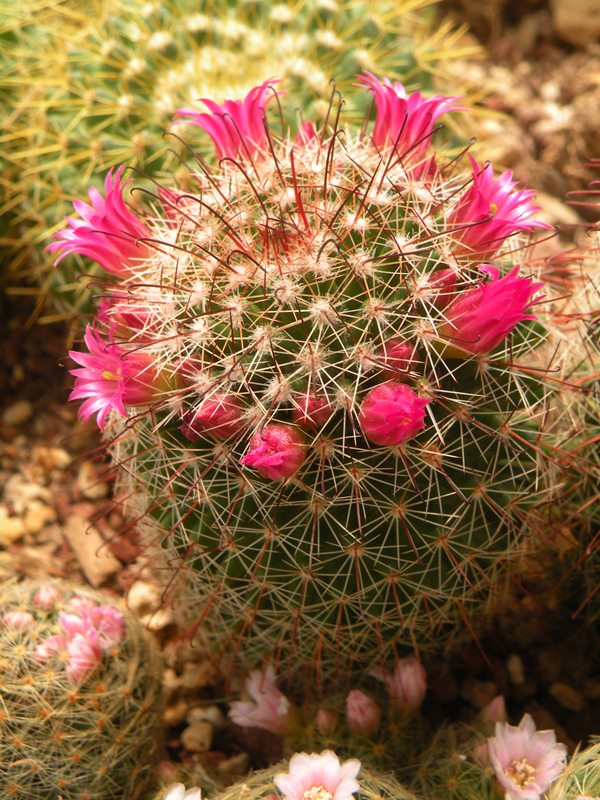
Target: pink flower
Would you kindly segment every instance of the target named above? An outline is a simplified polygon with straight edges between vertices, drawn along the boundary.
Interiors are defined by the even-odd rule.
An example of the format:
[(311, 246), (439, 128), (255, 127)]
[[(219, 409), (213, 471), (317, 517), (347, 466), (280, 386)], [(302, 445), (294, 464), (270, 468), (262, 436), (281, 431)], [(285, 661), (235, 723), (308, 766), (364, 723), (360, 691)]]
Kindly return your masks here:
[(517, 266), (503, 278), (499, 278), (499, 270), (493, 266), (485, 265), (479, 268), (491, 278), (487, 283), (481, 282), (475, 287), (457, 296), (445, 311), (445, 320), (438, 330), (438, 335), (450, 340), (452, 348), (459, 352), (475, 354), (488, 353), (505, 339), (520, 321), (536, 319), (535, 315), (525, 313), (530, 306), (541, 299), (539, 295), (535, 297), (536, 292), (544, 285), (539, 282), (535, 282), (530, 278), (518, 277), (519, 267)]
[(33, 615), (28, 612), (20, 610), (16, 610), (12, 611), (8, 611), (2, 615), (2, 621), (5, 627), (15, 631), (27, 630), (33, 626), (35, 622)]
[(319, 754), (295, 753), (290, 760), (288, 773), (279, 773), (274, 776), (274, 783), (286, 800), (354, 800), (353, 795), (361, 789), (356, 779), (361, 767), (361, 762), (353, 758), (342, 763), (333, 751), (327, 750)]
[(349, 728), (355, 733), (361, 736), (369, 737), (377, 731), (380, 727), (382, 714), (381, 709), (377, 703), (371, 697), (360, 690), (355, 689), (349, 692), (346, 698), (346, 720)]
[(97, 413), (97, 425), (103, 430), (109, 411), (114, 410), (123, 416), (127, 416), (127, 406), (147, 405), (156, 400), (168, 387), (168, 383), (156, 370), (154, 357), (147, 353), (136, 351), (130, 353), (119, 346), (105, 342), (102, 337), (88, 324), (84, 338), (89, 353), (82, 353), (73, 350), (68, 355), (83, 368), (69, 370), (76, 379), (74, 388), (69, 396), (69, 400), (76, 400), (86, 398), (79, 411), (79, 417), (85, 420)]
[(240, 398), (232, 394), (216, 393), (205, 398), (198, 408), (190, 408), (183, 415), (183, 423), (180, 428), (184, 436), (191, 441), (196, 441), (203, 435), (209, 435), (219, 440), (224, 441), (238, 434), (244, 428), (244, 421), (243, 417), (244, 407)]
[(472, 184), (460, 198), (449, 217), (449, 223), (453, 228), (453, 238), (459, 245), (461, 250), (471, 253), (478, 258), (487, 258), (494, 254), (508, 237), (519, 231), (531, 231), (537, 228), (551, 229), (550, 225), (537, 220), (530, 219), (540, 208), (531, 202), (535, 194), (534, 190), (515, 190), (516, 184), (512, 179), (512, 171), (506, 171), (497, 178), (494, 177), (493, 168), (489, 162), (481, 168), (473, 158), (469, 156), (473, 171)]
[(189, 117), (190, 122), (206, 131), (213, 141), (219, 159), (229, 158), (246, 160), (268, 150), (268, 140), (265, 128), (265, 108), (276, 93), (272, 87), (280, 81), (271, 78), (250, 91), (243, 100), (226, 100), (221, 106), (210, 99), (201, 99), (211, 113), (200, 113), (190, 108), (181, 108), (176, 111), (175, 118)]
[(427, 676), (423, 667), (414, 657), (397, 660), (393, 673), (387, 673), (380, 669), (374, 670), (371, 674), (376, 678), (383, 681), (390, 699), (392, 708), (403, 713), (412, 713), (420, 707), (424, 699), (427, 685)]
[(338, 723), (338, 716), (336, 712), (330, 709), (320, 708), (317, 712), (315, 722), (318, 731), (324, 735), (331, 735), (335, 730)]
[(235, 723), (243, 727), (256, 727), (265, 729), (280, 735), (286, 732), (294, 716), (295, 709), (288, 699), (275, 685), (276, 675), (273, 666), (269, 664), (264, 671), (256, 670), (251, 672), (245, 684), (245, 689), (252, 701), (237, 701), (230, 704), (229, 718)]
[(374, 387), (363, 400), (359, 414), (359, 422), (366, 437), (376, 445), (389, 446), (397, 446), (414, 436), (425, 427), (425, 408), (430, 401), (417, 395), (410, 387), (398, 382), (390, 381)]
[(42, 584), (35, 593), (33, 600), (34, 605), (45, 610), (51, 610), (59, 602), (62, 597), (62, 593), (55, 587), (49, 584)]
[(34, 656), (35, 660), (41, 663), (45, 663), (52, 655), (66, 648), (67, 638), (66, 636), (54, 635), (43, 640), (36, 648), (34, 652)]
[(538, 800), (565, 768), (566, 746), (557, 742), (554, 731), (537, 731), (534, 723), (530, 715), (526, 714), (518, 726), (512, 726), (506, 723), (496, 723), (495, 736), (488, 740), (488, 753), (497, 778), (505, 792), (505, 800)]
[(148, 229), (129, 209), (123, 200), (123, 190), (127, 183), (121, 184), (121, 176), (124, 168), (122, 165), (113, 176), (112, 169), (108, 173), (105, 180), (105, 198), (94, 188), (89, 189), (90, 206), (77, 199), (73, 204), (81, 219), (67, 216), (68, 227), (58, 232), (55, 237), (58, 241), (51, 243), (46, 249), (51, 252), (61, 251), (55, 262), (55, 266), (59, 264), (65, 256), (71, 253), (78, 253), (94, 260), (108, 272), (123, 277), (128, 277), (131, 268), (151, 254), (151, 249), (140, 240), (147, 239), (151, 235)]
[(182, 783), (178, 783), (168, 788), (163, 800), (201, 800), (201, 790), (198, 788), (193, 788), (186, 791), (185, 787)]
[(371, 137), (374, 145), (381, 149), (393, 147), (401, 159), (410, 165), (420, 162), (428, 148), (435, 124), (444, 113), (462, 108), (454, 102), (459, 98), (453, 97), (437, 96), (426, 98), (418, 92), (409, 96), (402, 84), (397, 82), (393, 84), (385, 77), (383, 84), (371, 73), (366, 72), (364, 76), (359, 76), (359, 81), (366, 86), (375, 98), (376, 110), (375, 124)]
[(299, 129), (294, 140), (294, 147), (306, 149), (316, 149), (319, 144), (319, 138), (312, 121), (306, 120)]
[(272, 480), (287, 479), (295, 474), (305, 459), (305, 445), (304, 440), (300, 433), (290, 426), (274, 423), (267, 425), (258, 433), (252, 437), (247, 454), (240, 459), (240, 464), (255, 468), (262, 477)]
[(94, 629), (92, 623), (79, 614), (73, 613), (69, 613), (65, 611), (61, 611), (58, 616), (58, 622), (63, 632), (69, 640), (77, 634), (86, 635), (90, 630), (93, 634)]
[(482, 721), (492, 723), (501, 722), (505, 723), (508, 722), (508, 718), (504, 696), (502, 695), (498, 695), (482, 709), (479, 716)]
[(324, 395), (308, 391), (294, 398), (294, 407), (292, 410), (292, 418), (295, 423), (304, 428), (310, 429), (321, 428), (329, 419), (332, 413), (332, 409), (327, 399)]
[(116, 608), (109, 604), (103, 604), (83, 611), (83, 617), (85, 622), (90, 624), (96, 632), (100, 646), (106, 650), (122, 642), (125, 635), (125, 624), (123, 614)]
[(69, 599), (65, 606), (65, 612), (80, 615), (84, 610), (94, 608), (98, 605), (95, 601), (88, 597), (80, 595), (76, 595)]
[(457, 274), (451, 267), (433, 272), (424, 288), (427, 295), (432, 295), (432, 303), (438, 310), (443, 310), (456, 295), (456, 291)]
[(392, 338), (384, 343), (382, 356), (381, 360), (383, 364), (382, 372), (384, 376), (398, 380), (405, 377), (414, 364), (416, 357), (416, 348), (412, 345), (405, 342), (399, 338)]
[(68, 657), (66, 668), (67, 677), (73, 682), (79, 682), (95, 669), (102, 659), (102, 648), (96, 633), (92, 630), (88, 630), (85, 634), (79, 632), (67, 637), (66, 646), (66, 650)]

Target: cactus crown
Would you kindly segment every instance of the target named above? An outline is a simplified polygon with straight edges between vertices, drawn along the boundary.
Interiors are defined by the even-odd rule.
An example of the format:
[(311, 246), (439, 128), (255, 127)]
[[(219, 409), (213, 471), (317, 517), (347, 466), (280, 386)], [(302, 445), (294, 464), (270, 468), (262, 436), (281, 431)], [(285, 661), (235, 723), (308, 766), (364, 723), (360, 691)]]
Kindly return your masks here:
[(371, 666), (393, 652), (439, 641), (458, 621), (469, 626), (471, 612), (491, 595), (512, 554), (546, 527), (547, 507), (555, 499), (562, 417), (552, 413), (556, 390), (571, 388), (554, 373), (559, 345), (551, 312), (551, 289), (534, 281), (523, 234), (539, 226), (529, 192), (516, 190), (509, 172), (495, 179), (490, 167), (434, 156), (430, 145), (437, 117), (455, 105), (452, 98), (425, 98), (367, 74), (362, 79), (376, 99), (377, 113), (372, 135), (342, 129), (338, 110), (318, 133), (309, 122), (296, 135), (279, 137), (263, 122), (268, 94), (250, 93), (243, 104), (215, 106), (191, 119), (208, 132), (225, 156), (218, 167), (198, 161), (183, 184), (156, 191), (135, 256), (130, 221), (114, 218), (92, 197), (99, 218), (88, 227), (72, 221), (54, 249), (88, 253), (94, 229), (98, 261), (121, 239), (123, 257), (114, 261), (95, 329), (87, 332), (94, 354), (73, 353), (80, 366), (73, 398), (86, 397), (85, 415), (112, 407), (129, 418), (110, 425), (110, 451), (121, 468), (122, 495), (134, 517), (158, 534), (170, 562), (196, 584), (194, 598), (209, 637), (253, 665), (267, 657), (332, 673), (360, 661)]

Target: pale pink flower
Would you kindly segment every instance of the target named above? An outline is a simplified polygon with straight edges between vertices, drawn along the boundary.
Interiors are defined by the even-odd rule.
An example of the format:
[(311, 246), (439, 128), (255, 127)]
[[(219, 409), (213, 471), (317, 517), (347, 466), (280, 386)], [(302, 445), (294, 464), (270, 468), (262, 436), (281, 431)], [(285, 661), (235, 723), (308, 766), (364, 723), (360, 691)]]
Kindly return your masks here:
[(2, 621), (5, 627), (15, 631), (22, 631), (31, 628), (35, 622), (33, 615), (28, 612), (21, 610), (6, 611), (2, 616)]
[(177, 783), (168, 788), (164, 797), (163, 800), (201, 800), (201, 788), (193, 788), (186, 791), (185, 786), (181, 783)]
[(302, 435), (294, 428), (281, 424), (274, 423), (266, 425), (251, 438), (248, 451), (240, 460), (241, 464), (256, 469), (261, 477), (272, 480), (287, 479), (293, 476), (301, 466), (305, 458), (306, 448)]
[(390, 699), (391, 707), (403, 713), (411, 713), (417, 710), (423, 702), (427, 686), (427, 677), (423, 666), (414, 658), (406, 658), (397, 660), (393, 674), (380, 669), (372, 670), (373, 677), (383, 681)]
[(87, 325), (84, 338), (89, 353), (70, 351), (69, 355), (81, 367), (70, 371), (76, 378), (74, 388), (69, 396), (69, 400), (78, 400), (86, 397), (79, 410), (79, 417), (85, 420), (97, 413), (97, 424), (102, 430), (105, 426), (107, 417), (112, 409), (124, 417), (128, 416), (127, 407), (148, 405), (159, 398), (169, 387), (168, 380), (156, 369), (154, 357), (147, 353), (137, 351), (129, 352), (117, 345), (104, 341), (97, 331)]
[(380, 727), (382, 713), (381, 709), (374, 699), (360, 690), (355, 689), (350, 691), (346, 698), (346, 721), (350, 729), (355, 733), (361, 736), (368, 737), (372, 736)]
[(416, 350), (415, 346), (407, 343), (400, 338), (394, 337), (384, 343), (382, 356), (380, 360), (382, 368), (383, 375), (392, 379), (399, 380), (406, 377), (408, 372), (413, 368), (416, 358)]
[(125, 635), (125, 623), (123, 615), (119, 610), (112, 605), (108, 604), (103, 604), (81, 611), (85, 621), (92, 625), (97, 635), (99, 643), (103, 649), (108, 649), (122, 642)]
[(335, 730), (338, 724), (338, 714), (333, 710), (325, 708), (320, 708), (317, 712), (315, 719), (315, 722), (317, 729), (321, 734), (326, 735), (332, 734)]
[(377, 148), (384, 149), (392, 146), (404, 164), (414, 164), (421, 161), (429, 146), (432, 134), (437, 121), (444, 113), (462, 108), (455, 102), (460, 98), (454, 97), (437, 96), (426, 98), (418, 92), (409, 95), (402, 84), (397, 82), (393, 83), (386, 77), (382, 83), (371, 73), (367, 72), (358, 79), (374, 96), (376, 107), (376, 116), (374, 128), (371, 135), (372, 142)]
[(68, 640), (77, 634), (86, 635), (89, 631), (93, 632), (94, 628), (90, 621), (84, 618), (81, 614), (75, 613), (70, 613), (66, 611), (60, 611), (58, 617), (58, 623)]
[(88, 597), (80, 595), (75, 595), (68, 600), (64, 607), (65, 612), (73, 614), (81, 615), (82, 611), (96, 607), (97, 605), (96, 601)]
[(80, 681), (93, 671), (100, 662), (102, 658), (103, 651), (97, 635), (92, 628), (84, 633), (76, 633), (67, 637), (66, 646), (65, 648), (68, 656), (66, 667), (66, 673), (69, 680), (76, 683)]
[(495, 179), (492, 165), (488, 163), (482, 167), (469, 155), (473, 171), (472, 183), (460, 198), (450, 214), (448, 221), (453, 230), (453, 237), (461, 249), (478, 258), (488, 258), (496, 252), (507, 238), (519, 231), (531, 231), (537, 228), (552, 229), (550, 225), (530, 218), (540, 209), (532, 201), (535, 194), (534, 190), (517, 190), (510, 169)]
[(295, 708), (284, 694), (275, 686), (276, 674), (273, 665), (268, 665), (264, 671), (256, 670), (251, 672), (245, 684), (246, 693), (250, 696), (251, 701), (237, 701), (230, 704), (229, 718), (235, 723), (243, 727), (258, 727), (280, 735), (286, 732), (295, 715)]
[(175, 118), (179, 120), (183, 118), (206, 131), (213, 141), (219, 159), (229, 158), (233, 159), (252, 160), (255, 156), (268, 151), (268, 139), (265, 127), (265, 108), (277, 93), (273, 88), (279, 81), (271, 78), (250, 91), (243, 100), (227, 100), (221, 105), (203, 97), (202, 101), (211, 113), (200, 113), (191, 108), (181, 108), (176, 111)]
[(62, 593), (55, 587), (49, 584), (42, 584), (35, 593), (33, 600), (34, 605), (47, 611), (52, 609), (62, 598)]
[(126, 278), (130, 273), (131, 268), (151, 254), (150, 248), (142, 241), (151, 235), (148, 229), (127, 206), (123, 200), (123, 190), (127, 183), (121, 184), (121, 177), (124, 167), (122, 165), (115, 174), (110, 169), (105, 180), (105, 198), (94, 188), (89, 189), (90, 206), (77, 199), (73, 204), (81, 218), (67, 217), (68, 228), (58, 232), (55, 237), (58, 241), (51, 243), (46, 249), (51, 252), (59, 251), (60, 255), (55, 262), (57, 266), (67, 254), (76, 253), (90, 257), (108, 272)]
[(500, 278), (498, 269), (490, 265), (483, 265), (479, 269), (492, 279), (486, 282), (482, 281), (473, 288), (458, 295), (447, 308), (445, 312), (445, 320), (438, 329), (438, 335), (449, 340), (451, 347), (458, 351), (473, 354), (481, 354), (488, 353), (504, 340), (519, 322), (537, 319), (534, 314), (526, 313), (529, 307), (540, 300), (542, 296), (536, 294), (544, 284), (527, 277), (519, 277), (519, 266), (514, 267), (508, 274)]
[(182, 418), (183, 423), (180, 428), (184, 436), (191, 441), (196, 441), (203, 435), (209, 435), (218, 440), (224, 441), (238, 434), (244, 427), (244, 406), (240, 398), (233, 394), (215, 393), (204, 399), (198, 407), (187, 409)]
[(505, 800), (538, 800), (564, 770), (567, 750), (564, 744), (557, 743), (555, 732), (550, 730), (537, 731), (533, 720), (529, 714), (525, 715), (518, 726), (512, 726), (506, 723), (496, 723), (495, 736), (488, 739), (488, 752), (498, 780), (505, 792)]
[(350, 759), (342, 763), (334, 752), (327, 750), (319, 754), (295, 753), (290, 760), (288, 773), (277, 773), (273, 779), (276, 786), (283, 795), (285, 800), (354, 800), (353, 795), (361, 789), (356, 779), (361, 767), (361, 762), (356, 759)]
[(502, 695), (498, 695), (489, 703), (483, 708), (479, 715), (481, 720), (485, 722), (501, 722), (505, 723), (508, 722), (508, 718), (504, 696)]
[(66, 649), (67, 637), (59, 635), (53, 635), (45, 639), (35, 648), (34, 655), (35, 660), (41, 663), (45, 663), (49, 658), (58, 652)]
[(411, 388), (400, 382), (390, 381), (371, 389), (362, 402), (358, 419), (365, 436), (376, 445), (389, 446), (396, 446), (413, 437), (425, 427), (425, 408), (431, 401), (418, 396)]
[(292, 418), (295, 423), (304, 428), (311, 429), (317, 429), (322, 427), (329, 419), (332, 413), (332, 408), (326, 397), (313, 391), (307, 391), (294, 398), (294, 406), (292, 410)]

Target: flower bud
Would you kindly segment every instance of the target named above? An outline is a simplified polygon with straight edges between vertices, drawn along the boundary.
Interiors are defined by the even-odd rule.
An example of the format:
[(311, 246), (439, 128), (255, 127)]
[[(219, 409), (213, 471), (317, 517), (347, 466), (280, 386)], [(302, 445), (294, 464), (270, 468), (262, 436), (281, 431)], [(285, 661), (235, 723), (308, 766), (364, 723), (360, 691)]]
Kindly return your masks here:
[(387, 673), (382, 670), (376, 670), (372, 672), (373, 677), (383, 681), (390, 699), (391, 707), (403, 713), (412, 713), (420, 707), (424, 699), (427, 679), (423, 666), (414, 658), (398, 659), (393, 673)]
[(311, 429), (317, 429), (322, 427), (328, 420), (332, 413), (332, 409), (327, 399), (323, 395), (312, 392), (307, 392), (294, 398), (295, 405), (292, 411), (292, 418), (295, 423), (304, 428)]
[(198, 408), (190, 408), (183, 415), (183, 423), (180, 428), (184, 436), (191, 441), (196, 441), (203, 435), (208, 435), (220, 441), (224, 441), (234, 436), (242, 430), (245, 424), (243, 417), (244, 407), (241, 399), (232, 394), (216, 393), (205, 398)]
[(380, 726), (382, 713), (380, 707), (371, 697), (360, 690), (351, 690), (346, 699), (346, 719), (348, 726), (355, 734), (366, 737), (369, 737), (377, 731)]
[(396, 446), (411, 438), (424, 428), (425, 408), (431, 401), (420, 397), (410, 388), (402, 383), (390, 381), (377, 386), (369, 392), (363, 401), (359, 414), (359, 421), (365, 435), (373, 444), (385, 446)]
[(20, 610), (15, 610), (13, 611), (9, 611), (3, 614), (2, 619), (3, 624), (9, 629), (17, 631), (25, 630), (33, 626), (35, 620), (33, 616), (28, 612)]
[(508, 718), (504, 696), (502, 695), (498, 695), (488, 704), (483, 708), (479, 715), (481, 720), (485, 722), (499, 722), (504, 723), (508, 722)]
[(304, 461), (306, 448), (303, 437), (296, 429), (286, 425), (274, 423), (267, 425), (258, 433), (252, 437), (248, 452), (241, 459), (239, 463), (256, 469), (261, 477), (273, 480), (287, 479), (293, 476)]
[(34, 605), (45, 610), (51, 610), (58, 603), (62, 596), (61, 592), (53, 586), (49, 584), (42, 584), (35, 593), (33, 600)]
[(393, 338), (384, 343), (382, 356), (383, 366), (382, 372), (384, 376), (391, 379), (402, 380), (413, 367), (416, 360), (416, 348), (412, 345), (408, 344), (399, 338)]
[(317, 712), (315, 722), (318, 731), (324, 735), (329, 735), (334, 732), (338, 724), (338, 717), (337, 713), (330, 709), (324, 708), (320, 708)]

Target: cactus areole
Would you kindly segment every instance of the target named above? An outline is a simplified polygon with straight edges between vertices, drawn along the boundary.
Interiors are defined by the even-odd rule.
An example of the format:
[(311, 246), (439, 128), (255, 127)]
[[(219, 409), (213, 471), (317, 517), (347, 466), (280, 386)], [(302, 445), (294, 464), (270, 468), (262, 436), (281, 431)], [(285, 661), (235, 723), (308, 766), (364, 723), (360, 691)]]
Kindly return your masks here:
[[(526, 243), (540, 227), (530, 192), (516, 190), (508, 177), (494, 183), (489, 169), (433, 148), (439, 119), (456, 108), (455, 98), (408, 96), (402, 86), (367, 75), (362, 81), (375, 97), (375, 123), (359, 132), (343, 128), (343, 114), (332, 107), (329, 122), (283, 135), (266, 121), (280, 84), (270, 80), (242, 100), (183, 112), (173, 125), (192, 148), (209, 134), (217, 151), (212, 163), (190, 159), (189, 175), (160, 188), (138, 216), (147, 236), (131, 258), (131, 238), (114, 238), (112, 248), (125, 247), (127, 273), (107, 273), (93, 361), (78, 355), (74, 398), (88, 397), (83, 414), (97, 413), (121, 476), (118, 488), (148, 543), (161, 543), (168, 565), (190, 589), (186, 603), (197, 610), (198, 626), (219, 650), (251, 667), (269, 660), (325, 674), (384, 665), (387, 656), (442, 641), (449, 632), (471, 628), (473, 613), (494, 595), (513, 553), (547, 525), (544, 514), (555, 484), (559, 436), (551, 410), (556, 391), (565, 389), (556, 371), (551, 292), (535, 278)], [(117, 353), (126, 366), (151, 357), (140, 379), (151, 387), (143, 399), (123, 391), (117, 405), (100, 361), (102, 334), (112, 364)], [(71, 219), (72, 235), (59, 235), (54, 250), (76, 251), (80, 227)]]

